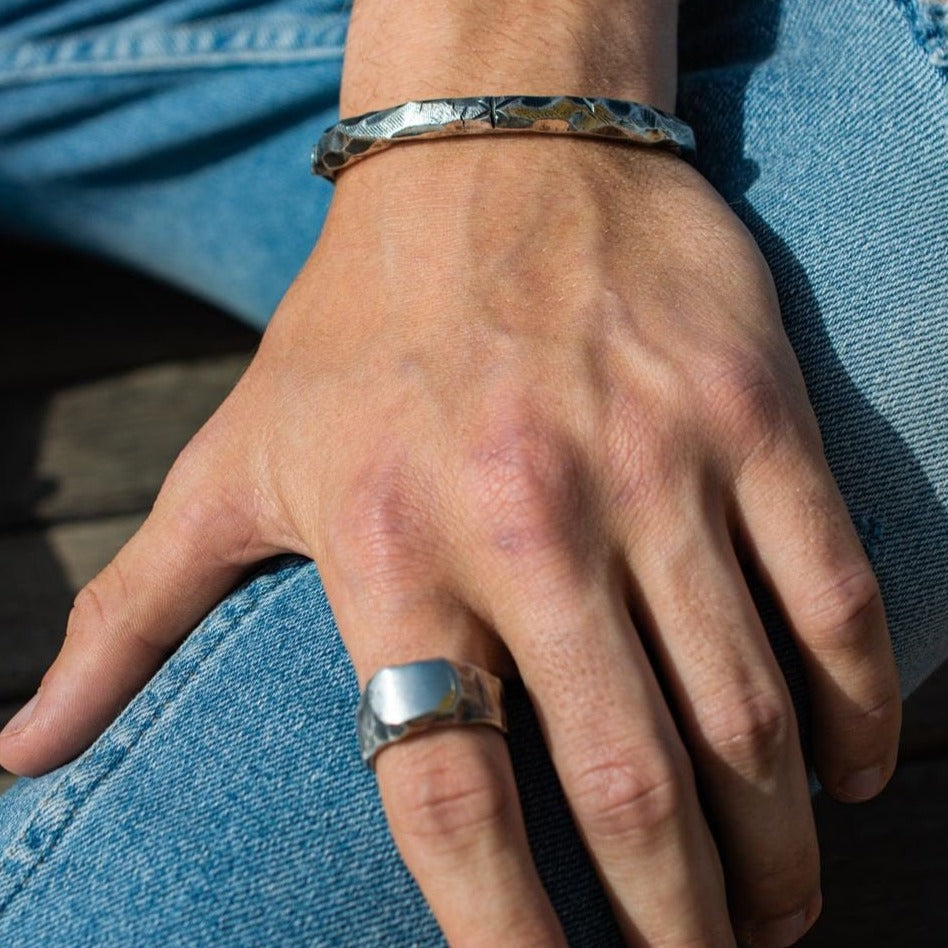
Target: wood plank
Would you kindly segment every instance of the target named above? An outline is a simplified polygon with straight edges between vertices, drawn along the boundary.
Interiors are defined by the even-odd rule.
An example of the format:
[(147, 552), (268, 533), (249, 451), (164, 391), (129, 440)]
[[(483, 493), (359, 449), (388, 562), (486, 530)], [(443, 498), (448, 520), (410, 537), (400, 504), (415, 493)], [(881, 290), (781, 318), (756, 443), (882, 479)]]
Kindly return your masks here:
[(904, 704), (903, 728), (900, 753), (903, 760), (919, 760), (931, 758), (948, 758), (948, 661), (917, 689)]
[(10, 703), (4, 701), (0, 703), (0, 728), (4, 727), (8, 721), (12, 718), (21, 705), (21, 702)]
[(0, 528), (131, 513), (148, 509), (171, 463), (188, 440), (226, 396), (250, 359), (247, 352), (187, 362), (164, 363), (55, 390), (0, 393), (0, 436), (6, 448), (0, 455)]

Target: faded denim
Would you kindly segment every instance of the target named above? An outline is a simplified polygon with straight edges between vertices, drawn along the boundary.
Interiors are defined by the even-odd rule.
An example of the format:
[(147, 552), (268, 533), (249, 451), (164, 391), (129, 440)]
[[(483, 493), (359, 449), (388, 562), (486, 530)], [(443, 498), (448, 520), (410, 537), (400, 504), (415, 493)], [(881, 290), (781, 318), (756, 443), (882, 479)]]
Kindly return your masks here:
[[(828, 456), (881, 582), (906, 694), (948, 654), (948, 54), (945, 5), (924, 0), (696, 0), (683, 8), (680, 112), (697, 130), (700, 167), (746, 222), (771, 262), (786, 322), (824, 432)], [(441, 935), (390, 844), (372, 777), (360, 765), (353, 725), (357, 688), (313, 564), (287, 557), (277, 561), (226, 600), (190, 637), (93, 748), (73, 763), (41, 779), (21, 782), (0, 800), (0, 944), (49, 946), (154, 944), (437, 945)], [(308, 176), (307, 154), (314, 137), (333, 120), (346, 19), (343, 2), (67, 0), (10, 0), (0, 8), (0, 218), (7, 229), (51, 238), (110, 256), (173, 281), (262, 326), (318, 234), (330, 186)], [(575, 836), (524, 693), (515, 687), (510, 697), (512, 750), (538, 866), (574, 945), (618, 944), (601, 891)], [(759, 601), (807, 731), (806, 700), (799, 660), (763, 594)]]

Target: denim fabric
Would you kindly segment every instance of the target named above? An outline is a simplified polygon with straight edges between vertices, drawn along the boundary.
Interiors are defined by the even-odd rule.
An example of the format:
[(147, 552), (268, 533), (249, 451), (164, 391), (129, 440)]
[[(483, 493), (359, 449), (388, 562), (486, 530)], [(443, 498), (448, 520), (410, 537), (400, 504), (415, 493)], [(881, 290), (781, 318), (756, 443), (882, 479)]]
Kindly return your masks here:
[(899, 0), (909, 18), (920, 46), (926, 51), (933, 66), (943, 71), (946, 79), (948, 79), (948, 4), (935, 0)]
[(325, 214), (332, 186), (309, 175), (308, 156), (315, 136), (336, 119), (339, 75), (347, 20), (345, 0), (249, 3), (245, 0), (72, 0), (50, 4), (36, 1), (0, 13), (0, 225), (11, 231), (53, 239), (116, 259), (175, 283), (262, 327), (311, 248)]
[[(277, 563), (224, 603), (189, 639), (96, 745), (75, 763), (36, 781), (22, 781), (0, 799), (0, 943), (7, 945), (253, 944), (258, 945), (440, 945), (438, 929), (390, 843), (371, 774), (362, 765), (354, 735), (355, 681), (312, 563), (290, 558)], [(571, 823), (547, 761), (531, 752), (538, 729), (521, 688), (508, 695), (514, 747), (524, 782), (537, 787), (526, 810), (538, 842), (537, 854), (564, 917), (598, 944), (610, 944), (609, 911), (572, 836)]]
[[(755, 235), (774, 273), (786, 327), (799, 359), (823, 433), (827, 456), (882, 586), (906, 694), (948, 653), (948, 258), (945, 241), (948, 194), (948, 86), (944, 72), (933, 68), (897, 4), (878, 3), (855, 8), (843, 2), (722, 0), (710, 9), (697, 3), (684, 6), (680, 111), (695, 126), (702, 169)], [(802, 670), (773, 615), (774, 645), (795, 690)]]
[[(788, 332), (802, 364), (833, 467), (882, 585), (906, 693), (948, 654), (948, 261), (945, 249), (945, 209), (948, 205), (948, 83), (938, 55), (946, 40), (938, 3), (897, 0), (696, 0), (683, 6), (681, 112), (697, 129), (700, 167), (749, 226), (774, 270)], [(199, 627), (91, 750), (53, 775), (20, 783), (0, 800), (0, 943), (15, 945), (204, 944), (437, 945), (441, 936), (389, 841), (373, 781), (359, 763), (353, 726), (356, 686), (313, 565), (293, 558), (279, 560), (228, 599)], [(0, 12), (0, 206), (4, 225), (106, 253), (202, 293), (261, 326), (311, 244), (325, 208), (329, 186), (309, 178), (305, 156), (314, 137), (332, 119), (345, 21), (342, 3), (23, 1)], [(574, 945), (618, 944), (604, 899), (575, 835), (526, 697), (512, 688), (510, 742), (537, 864)], [(805, 687), (796, 653), (764, 593), (759, 602), (807, 730)]]

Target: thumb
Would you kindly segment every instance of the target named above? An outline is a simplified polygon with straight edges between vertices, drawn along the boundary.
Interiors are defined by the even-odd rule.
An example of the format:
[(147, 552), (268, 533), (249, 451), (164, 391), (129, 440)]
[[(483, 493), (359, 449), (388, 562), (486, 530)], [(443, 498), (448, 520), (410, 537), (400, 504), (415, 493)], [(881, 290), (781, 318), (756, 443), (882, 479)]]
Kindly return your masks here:
[(256, 531), (252, 518), (231, 503), (221, 502), (221, 490), (170, 491), (166, 484), (149, 517), (108, 566), (78, 593), (69, 617), (64, 644), (36, 694), (0, 735), (0, 765), (17, 774), (35, 776), (61, 765), (87, 748), (134, 696), (191, 629), (235, 585), (250, 564), (273, 553), (255, 542)]

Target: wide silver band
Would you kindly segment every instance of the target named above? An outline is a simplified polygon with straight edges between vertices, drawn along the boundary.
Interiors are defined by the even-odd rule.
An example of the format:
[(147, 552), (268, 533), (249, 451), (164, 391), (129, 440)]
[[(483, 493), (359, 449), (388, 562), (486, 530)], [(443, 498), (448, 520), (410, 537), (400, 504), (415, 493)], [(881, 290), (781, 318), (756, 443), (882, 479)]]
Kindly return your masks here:
[(521, 132), (571, 134), (641, 145), (664, 147), (688, 158), (695, 152), (695, 139), (690, 126), (674, 116), (645, 104), (614, 99), (571, 96), (534, 96), (514, 95), (440, 99), (408, 102), (395, 107), (342, 120), (324, 132), (312, 151), (312, 172), (333, 181), (343, 167), (399, 142), (469, 134)]
[(501, 681), (490, 673), (472, 664), (440, 658), (380, 669), (368, 682), (357, 709), (357, 728), (363, 760), (373, 770), (375, 756), (385, 746), (434, 727), (485, 724), (506, 732)]

